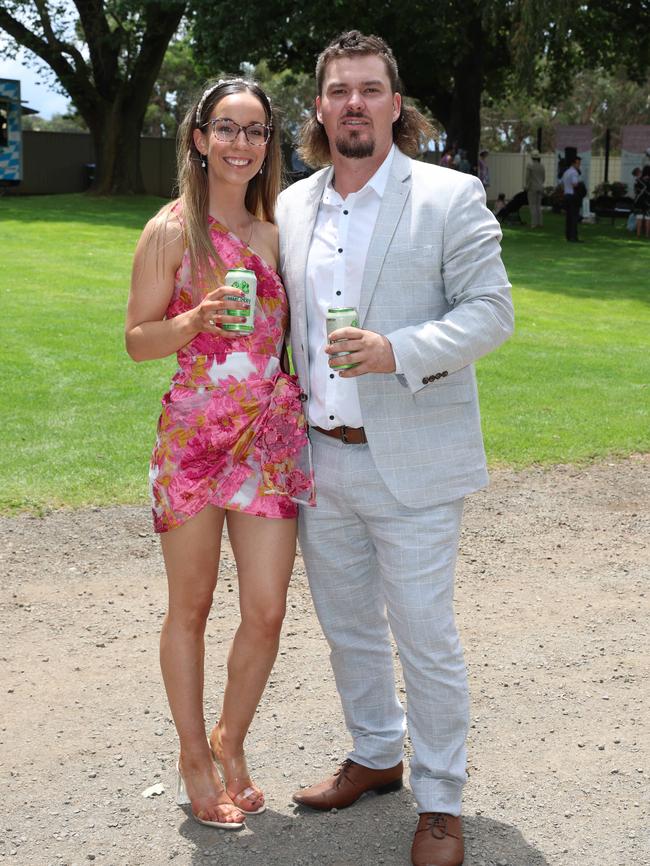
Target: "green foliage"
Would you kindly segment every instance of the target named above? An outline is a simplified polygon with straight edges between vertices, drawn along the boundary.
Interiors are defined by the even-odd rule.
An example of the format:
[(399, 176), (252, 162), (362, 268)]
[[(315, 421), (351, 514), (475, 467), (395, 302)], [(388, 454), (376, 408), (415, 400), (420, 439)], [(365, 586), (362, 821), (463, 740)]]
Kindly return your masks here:
[[(486, 79), (496, 92), (510, 63), (509, 45), (510, 3), (500, 0), (486, 2), (447, 0), (437, 3), (434, 9), (419, 0), (386, 0), (380, 5), (354, 0), (345, 3), (317, 2), (306, 5), (298, 0), (271, 0), (263, 5), (249, 4), (241, 9), (241, 30), (230, 27), (230, 9), (204, 0), (194, 0), (199, 25), (193, 30), (198, 54), (206, 59), (238, 65), (244, 52), (253, 63), (265, 58), (273, 68), (304, 71), (312, 75), (318, 53), (337, 34), (352, 27), (382, 36), (389, 42), (398, 60), (407, 93), (429, 109), (452, 136), (462, 136), (466, 141), (478, 128), (478, 110), (467, 112), (467, 105), (480, 98), (480, 90)], [(247, 33), (244, 48), (240, 32)]]
[(143, 135), (174, 137), (185, 114), (202, 84), (202, 78), (197, 66), (188, 32), (184, 30), (173, 38), (168, 47), (157, 79), (154, 86), (146, 113), (143, 128)]
[(600, 154), (604, 153), (606, 130), (611, 132), (610, 147), (613, 152), (620, 150), (622, 125), (650, 123), (650, 78), (640, 85), (628, 79), (622, 68), (610, 72), (602, 68), (580, 70), (572, 76), (570, 92), (565, 95), (557, 93), (554, 98), (544, 96), (549, 90), (545, 74), (546, 65), (538, 64), (538, 94), (519, 90), (514, 74), (510, 75), (505, 94), (497, 99), (485, 92), (481, 112), (483, 145), (493, 151), (520, 152), (523, 146), (536, 146), (536, 130), (542, 128), (542, 151), (554, 150), (554, 128), (556, 124), (593, 124), (593, 153)]
[[(145, 501), (147, 469), (161, 399), (175, 365), (173, 359), (135, 365), (123, 348), (123, 322), (133, 250), (142, 227), (163, 200), (137, 197), (96, 199), (77, 195), (0, 199), (3, 316), (6, 323), (0, 353), (5, 376), (0, 401), (6, 456), (0, 467), (0, 508), (37, 510), (50, 507)], [(563, 218), (550, 216), (541, 232), (505, 228), (504, 256), (514, 288), (517, 328), (514, 338), (478, 364), (483, 420), (490, 463), (518, 466), (583, 460), (650, 449), (647, 348), (650, 332), (647, 275), (650, 265), (650, 243), (633, 239), (619, 226), (582, 226), (583, 246), (563, 242)]]
[[(640, 102), (649, 65), (650, 5), (646, 0), (485, 0), (442, 0), (433, 6), (418, 0), (389, 0), (373, 5), (359, 0), (316, 0), (308, 5), (298, 0), (268, 0), (263, 4), (248, 4), (240, 10), (239, 28), (231, 27), (231, 8), (208, 0), (192, 0), (198, 16), (194, 33), (198, 54), (208, 61), (237, 67), (244, 57), (254, 63), (266, 58), (272, 68), (312, 72), (317, 55), (332, 38), (351, 27), (383, 36), (394, 49), (408, 94), (418, 99), (445, 128), (451, 141), (470, 148), (478, 144), (480, 103), (483, 92), (484, 125), (495, 132), (481, 138), (483, 145), (497, 150), (504, 133), (513, 150), (540, 125), (550, 133), (552, 122), (594, 122), (598, 141), (605, 128), (620, 126), (623, 116), (628, 123), (647, 122), (637, 114), (648, 111)], [(596, 83), (586, 75), (576, 83), (577, 74), (587, 69), (600, 70)]]
[(82, 118), (71, 107), (70, 111), (64, 114), (55, 114), (49, 119), (42, 118), (38, 115), (28, 115), (23, 117), (22, 124), (23, 130), (45, 132), (67, 132), (86, 133), (88, 130)]
[(626, 196), (628, 189), (628, 185), (618, 181), (616, 182), (603, 182), (595, 187), (593, 193), (593, 198), (604, 197), (620, 198)]

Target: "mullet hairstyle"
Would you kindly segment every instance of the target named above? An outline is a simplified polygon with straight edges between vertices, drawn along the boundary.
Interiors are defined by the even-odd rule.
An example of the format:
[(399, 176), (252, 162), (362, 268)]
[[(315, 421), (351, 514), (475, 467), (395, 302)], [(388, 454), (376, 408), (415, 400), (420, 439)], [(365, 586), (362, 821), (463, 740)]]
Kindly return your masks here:
[[(344, 33), (333, 40), (319, 55), (316, 65), (316, 80), (318, 93), (321, 97), (327, 66), (331, 61), (343, 57), (379, 56), (384, 62), (390, 83), (392, 93), (398, 93), (403, 97), (400, 115), (393, 125), (393, 141), (400, 150), (410, 157), (419, 156), (421, 146), (435, 135), (435, 130), (428, 120), (412, 105), (405, 104), (402, 83), (399, 76), (398, 65), (391, 49), (381, 37), (374, 35), (366, 36), (356, 29)], [(319, 168), (332, 163), (329, 141), (323, 125), (317, 120), (315, 105), (310, 115), (304, 123), (300, 131), (298, 152), (302, 160), (313, 168)]]
[(193, 134), (195, 129), (203, 129), (219, 101), (230, 95), (248, 91), (256, 97), (264, 109), (267, 125), (271, 127), (262, 174), (258, 173), (249, 181), (245, 196), (245, 206), (252, 216), (273, 223), (276, 200), (282, 187), (282, 159), (275, 115), (268, 96), (257, 83), (239, 78), (229, 78), (208, 86), (187, 112), (179, 128), (177, 139), (177, 155), (178, 199), (161, 210), (168, 216), (181, 204), (180, 217), (183, 234), (183, 240), (189, 256), (193, 302), (198, 303), (205, 294), (223, 283), (227, 268), (213, 246), (208, 226), (209, 191), (208, 184), (208, 171), (201, 166), (202, 155), (195, 145)]

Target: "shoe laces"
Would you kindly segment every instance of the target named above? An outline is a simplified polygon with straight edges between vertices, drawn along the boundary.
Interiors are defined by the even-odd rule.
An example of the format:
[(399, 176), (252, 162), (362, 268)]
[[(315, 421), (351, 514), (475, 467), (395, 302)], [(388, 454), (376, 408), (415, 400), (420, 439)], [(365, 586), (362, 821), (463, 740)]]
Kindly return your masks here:
[(348, 778), (347, 775), (348, 771), (354, 766), (355, 762), (350, 759), (345, 759), (334, 773), (334, 777), (338, 777), (336, 783), (337, 787), (343, 780)]
[(448, 816), (444, 813), (433, 813), (427, 818), (428, 830), (435, 839), (441, 840), (448, 836), (455, 838), (459, 838), (449, 831), (447, 820)]

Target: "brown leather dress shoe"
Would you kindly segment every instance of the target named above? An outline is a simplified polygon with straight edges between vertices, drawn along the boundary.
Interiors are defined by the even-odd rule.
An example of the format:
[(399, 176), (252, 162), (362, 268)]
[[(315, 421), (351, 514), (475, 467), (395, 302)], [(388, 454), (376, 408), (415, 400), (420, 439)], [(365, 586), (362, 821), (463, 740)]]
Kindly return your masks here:
[(464, 848), (461, 818), (442, 813), (428, 812), (421, 813), (412, 846), (411, 855), (413, 866), (462, 866), (464, 858)]
[(293, 801), (300, 805), (323, 811), (346, 808), (354, 803), (366, 792), (372, 791), (378, 794), (383, 794), (398, 790), (402, 787), (403, 762), (391, 768), (376, 770), (368, 768), (347, 758), (333, 776), (318, 784), (298, 791), (293, 796)]

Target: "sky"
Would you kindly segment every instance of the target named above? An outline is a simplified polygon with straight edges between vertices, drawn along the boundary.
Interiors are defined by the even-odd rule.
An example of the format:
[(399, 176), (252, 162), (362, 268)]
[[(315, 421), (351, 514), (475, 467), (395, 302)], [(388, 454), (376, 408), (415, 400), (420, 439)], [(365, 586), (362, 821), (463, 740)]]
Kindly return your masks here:
[(47, 119), (51, 118), (53, 114), (60, 114), (66, 111), (69, 100), (68, 96), (63, 96), (55, 91), (51, 82), (53, 77), (39, 75), (38, 71), (31, 66), (25, 66), (22, 61), (24, 54), (20, 54), (18, 60), (13, 61), (0, 58), (0, 78), (17, 79), (21, 81), (21, 98), (27, 106), (38, 111), (40, 116)]

